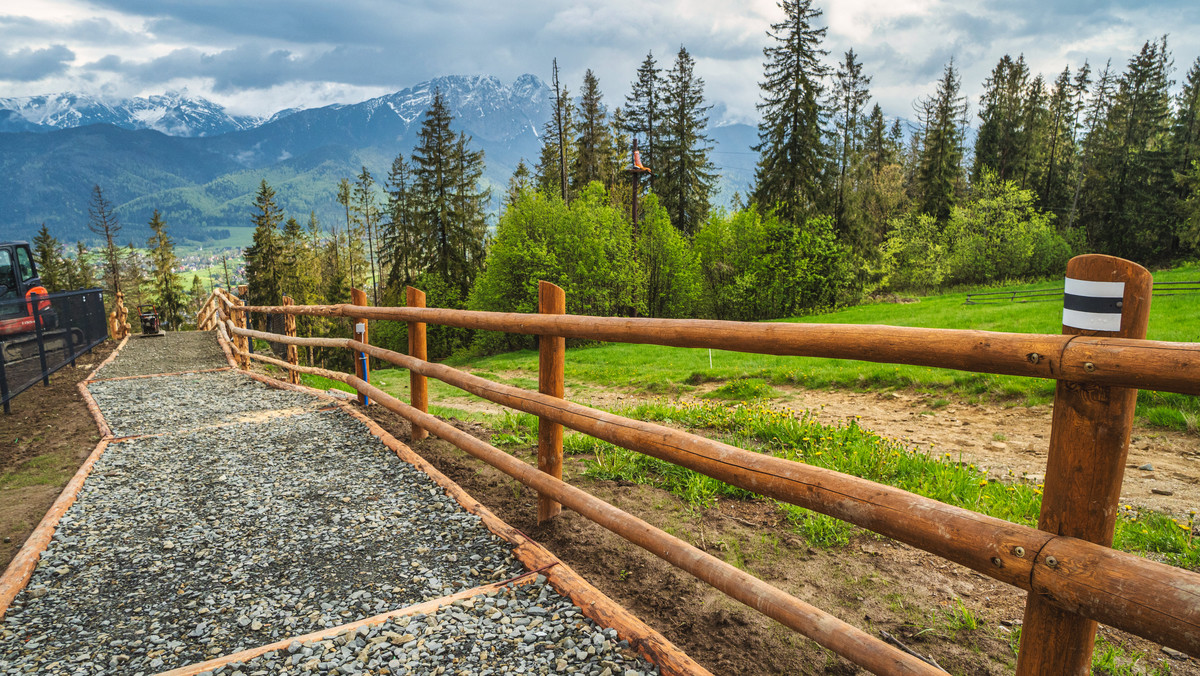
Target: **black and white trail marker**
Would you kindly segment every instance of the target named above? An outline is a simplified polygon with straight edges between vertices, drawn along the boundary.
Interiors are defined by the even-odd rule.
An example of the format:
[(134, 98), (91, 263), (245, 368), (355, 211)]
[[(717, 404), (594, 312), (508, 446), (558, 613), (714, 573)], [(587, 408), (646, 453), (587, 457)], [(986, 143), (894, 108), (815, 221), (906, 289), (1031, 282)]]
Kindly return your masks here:
[(1062, 322), (1064, 326), (1084, 330), (1118, 332), (1121, 327), (1125, 282), (1108, 282), (1081, 280), (1068, 277), (1065, 280), (1063, 317)]

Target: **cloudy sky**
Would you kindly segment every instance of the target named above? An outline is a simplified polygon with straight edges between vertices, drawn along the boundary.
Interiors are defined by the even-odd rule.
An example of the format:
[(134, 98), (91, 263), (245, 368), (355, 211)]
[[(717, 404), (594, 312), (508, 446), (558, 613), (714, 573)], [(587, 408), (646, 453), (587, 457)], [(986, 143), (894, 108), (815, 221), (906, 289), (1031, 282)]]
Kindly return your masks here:
[[(647, 50), (668, 66), (681, 44), (694, 55), (709, 98), (726, 120), (753, 121), (768, 25), (783, 16), (773, 0), (647, 2), (643, 0), (529, 0), (519, 3), (466, 0), (7, 0), (0, 10), (0, 97), (72, 91), (130, 97), (183, 89), (218, 102), (239, 114), (268, 114), (283, 108), (358, 101), (445, 74), (491, 74), (508, 81), (527, 71), (549, 80), (551, 58), (557, 56), (566, 84), (574, 91), (589, 66), (597, 73), (610, 106), (621, 102)], [(1178, 80), (1200, 53), (1200, 1), (1165, 0), (1148, 5), (1130, 0), (1010, 0), (1006, 2), (935, 0), (832, 0), (820, 4), (831, 63), (852, 47), (873, 79), (872, 92), (889, 116), (911, 117), (914, 99), (930, 94), (943, 67), (952, 56), (962, 71), (965, 92), (973, 103), (984, 78), (1001, 55), (1023, 53), (1033, 69), (1051, 80), (1066, 64), (1075, 67), (1087, 59), (1096, 67), (1111, 58), (1119, 71), (1145, 40), (1168, 34)]]

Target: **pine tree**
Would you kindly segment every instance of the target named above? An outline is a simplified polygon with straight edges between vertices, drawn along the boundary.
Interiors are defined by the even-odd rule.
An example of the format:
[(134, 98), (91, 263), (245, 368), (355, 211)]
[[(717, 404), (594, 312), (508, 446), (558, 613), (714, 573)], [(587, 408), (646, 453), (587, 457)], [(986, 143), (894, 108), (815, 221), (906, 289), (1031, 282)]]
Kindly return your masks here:
[(533, 178), (524, 160), (525, 159), (521, 159), (509, 180), (505, 194), (503, 207), (508, 208), (515, 204), (523, 192), (533, 189), (534, 185)]
[(479, 189), (478, 182), (483, 170), (483, 155), (481, 151), (471, 151), (466, 147), (470, 139), (464, 135), (456, 136), (451, 129), (452, 118), (439, 92), (435, 92), (434, 99), (424, 118), (412, 156), (418, 239), (417, 249), (428, 254), (422, 266), (437, 276), (446, 287), (457, 289), (464, 301), (483, 260), (486, 225), (486, 203), (491, 193)]
[[(649, 52), (637, 71), (637, 80), (632, 84), (630, 93), (626, 98), (625, 113), (621, 129), (639, 141), (639, 151), (644, 166), (654, 169), (661, 135), (661, 121), (664, 113), (662, 99), (664, 86), (659, 69), (652, 53)], [(648, 189), (653, 190), (656, 177), (652, 172), (646, 179)]]
[(62, 246), (58, 240), (51, 235), (44, 222), (33, 240), (34, 254), (38, 271), (43, 285), (50, 293), (67, 290), (69, 281), (62, 254)]
[(156, 208), (149, 223), (152, 234), (146, 244), (150, 252), (152, 284), (160, 319), (169, 330), (178, 330), (182, 325), (184, 311), (186, 307), (185, 291), (176, 273), (178, 262), (174, 250), (174, 243), (167, 233), (166, 225)]
[(778, 208), (779, 216), (793, 223), (800, 223), (821, 204), (824, 181), (824, 170), (828, 155), (823, 139), (823, 116), (820, 103), (823, 92), (822, 81), (828, 71), (820, 59), (829, 53), (819, 47), (827, 29), (814, 26), (821, 15), (820, 10), (813, 8), (811, 0), (781, 0), (778, 4), (786, 16), (784, 21), (772, 24), (768, 35), (774, 43), (765, 48), (764, 80), (760, 83), (763, 99), (757, 106), (763, 118), (759, 125), (759, 144), (753, 148), (760, 154), (757, 168), (753, 198), (764, 210)]
[(248, 305), (279, 305), (282, 301), (283, 271), (282, 246), (278, 229), (283, 217), (281, 211), (274, 201), (275, 193), (263, 178), (255, 198), (252, 220), (255, 226), (252, 245), (244, 251), (246, 278), (248, 289)]
[(1165, 39), (1147, 42), (1133, 58), (1119, 80), (1110, 108), (1096, 140), (1093, 172), (1089, 177), (1087, 229), (1090, 241), (1102, 251), (1145, 262), (1169, 257), (1174, 249), (1173, 214), (1170, 209), (1175, 185), (1167, 149), (1171, 120), (1170, 81), (1167, 76), (1171, 62)]
[(120, 280), (120, 252), (114, 240), (122, 228), (110, 202), (104, 196), (101, 188), (98, 184), (93, 187), (92, 197), (88, 208), (89, 216), (88, 229), (93, 233), (105, 239), (105, 255), (107, 266), (105, 275), (107, 286), (112, 293), (112, 299), (121, 291)]
[(385, 296), (398, 298), (404, 287), (411, 284), (423, 258), (423, 252), (419, 250), (412, 171), (402, 154), (398, 153), (392, 163), (387, 179), (386, 191), (387, 197), (386, 220), (382, 225), (382, 240), (381, 255), (383, 266), (386, 271)]
[(131, 241), (124, 249), (121, 256), (122, 260), (119, 272), (121, 280), (121, 287), (124, 291), (127, 302), (131, 301), (135, 306), (143, 303), (143, 289), (148, 283), (146, 276), (149, 263), (141, 251)]
[[(835, 231), (839, 236), (856, 243), (862, 243), (860, 215), (848, 206), (848, 202), (854, 200), (857, 192), (855, 167), (860, 161), (864, 140), (864, 111), (870, 96), (868, 88), (871, 78), (863, 74), (861, 65), (852, 49), (845, 53), (844, 60), (837, 67), (835, 81), (828, 102), (833, 115), (833, 127), (831, 131), (831, 148), (834, 152), (836, 166), (833, 211)], [(856, 244), (856, 248), (862, 248), (861, 244)]]
[(378, 226), (379, 211), (374, 190), (375, 180), (366, 167), (362, 165), (362, 171), (357, 177), (353, 190), (354, 194), (354, 204), (353, 209), (359, 221), (363, 223), (366, 231), (368, 247), (373, 301), (375, 305), (379, 305), (378, 290), (378, 281), (376, 273), (375, 231)]
[(1069, 67), (1065, 67), (1056, 80), (1050, 95), (1047, 108), (1048, 116), (1042, 167), (1040, 171), (1043, 180), (1036, 187), (1042, 206), (1053, 210), (1065, 209), (1069, 196), (1069, 178), (1074, 168), (1076, 149), (1074, 138), (1077, 121), (1077, 98)]
[(191, 286), (188, 295), (188, 310), (194, 315), (200, 309), (204, 302), (207, 295), (202, 282), (198, 274), (194, 274)]
[(1200, 158), (1200, 57), (1197, 57), (1187, 73), (1183, 88), (1176, 101), (1176, 112), (1172, 127), (1172, 148), (1175, 156), (1174, 163), (1176, 172), (1185, 173), (1190, 170), (1193, 162)]
[(553, 65), (554, 110), (550, 120), (545, 124), (542, 136), (542, 145), (535, 171), (536, 182), (538, 189), (548, 195), (560, 195), (563, 200), (569, 203), (570, 198), (569, 185), (567, 178), (575, 159), (574, 130), (575, 110), (568, 91), (559, 84), (557, 63), (555, 58)]
[(96, 283), (90, 254), (83, 242), (77, 240), (75, 255), (67, 270), (68, 287), (75, 290), (96, 288)]
[(572, 119), (570, 98), (566, 89), (560, 86), (558, 67), (556, 57), (553, 61), (553, 85), (555, 93), (553, 121), (554, 132), (558, 153), (557, 165), (562, 199), (566, 204), (570, 202), (567, 177), (568, 173), (568, 138), (570, 134), (568, 127)]
[(347, 255), (348, 279), (352, 287), (358, 277), (354, 254), (356, 248), (349, 243), (355, 241), (354, 233), (355, 229), (351, 220), (351, 200), (352, 192), (349, 179), (343, 177), (339, 182), (337, 190), (337, 201), (343, 205), (345, 210), (347, 246), (345, 250)]
[(575, 140), (576, 160), (571, 172), (571, 188), (578, 193), (592, 181), (601, 181), (610, 187), (614, 178), (609, 172), (612, 157), (615, 153), (609, 127), (607, 111), (603, 103), (598, 81), (592, 70), (588, 69), (584, 76), (581, 99), (575, 126), (579, 133)]
[(696, 231), (707, 216), (710, 208), (710, 200), (716, 180), (715, 170), (708, 156), (712, 149), (711, 140), (705, 133), (708, 121), (707, 112), (711, 107), (704, 105), (704, 80), (694, 75), (694, 61), (685, 48), (681, 46), (674, 66), (668, 74), (664, 95), (664, 125), (658, 154), (659, 174), (657, 188), (660, 199), (674, 226), (689, 236)]
[(934, 97), (921, 102), (920, 119), (920, 152), (916, 159), (916, 188), (918, 193), (917, 204), (920, 211), (942, 221), (949, 217), (951, 209), (962, 190), (963, 129), (965, 125), (966, 106), (964, 98), (960, 94), (960, 80), (952, 59), (945, 69)]
[(992, 170), (1000, 181), (1013, 180), (1023, 172), (1031, 146), (1026, 111), (1030, 87), (1028, 67), (1022, 55), (1015, 60), (1006, 54), (1000, 60), (984, 84), (984, 91), (981, 97), (979, 115), (981, 122), (975, 145), (972, 182), (979, 182), (984, 170)]

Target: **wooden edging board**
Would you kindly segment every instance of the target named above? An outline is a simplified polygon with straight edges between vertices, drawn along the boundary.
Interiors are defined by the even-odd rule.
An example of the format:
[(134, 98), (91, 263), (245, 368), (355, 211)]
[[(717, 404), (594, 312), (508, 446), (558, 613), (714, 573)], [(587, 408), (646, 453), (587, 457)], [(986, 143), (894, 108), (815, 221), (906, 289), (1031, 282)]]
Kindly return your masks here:
[(369, 627), (383, 624), (392, 619), (424, 613), (428, 614), (454, 602), (497, 591), (511, 585), (529, 584), (540, 571), (530, 571), (510, 580), (468, 589), (449, 596), (442, 597), (335, 627), (324, 629), (300, 636), (282, 639), (273, 643), (218, 657), (199, 663), (188, 665), (157, 674), (157, 676), (193, 676), (206, 672), (211, 672), (235, 662), (245, 662), (270, 652), (287, 649), (293, 642), (306, 643), (328, 640), (363, 627)]
[[(543, 569), (549, 583), (556, 591), (570, 599), (585, 616), (603, 626), (612, 628), (640, 654), (661, 669), (664, 675), (686, 675), (711, 676), (710, 672), (640, 619), (607, 596), (538, 543), (502, 520), (458, 485), (356, 408), (352, 402), (338, 401), (338, 405), (351, 416), (361, 422), (400, 458), (426, 474), (467, 511), (477, 515), (491, 532), (514, 545), (514, 555), (530, 570)], [(272, 387), (305, 392), (332, 399), (328, 394), (315, 389), (283, 382), (255, 372), (244, 372), (250, 377)]]
[(16, 596), (28, 583), (43, 551), (48, 547), (60, 519), (75, 501), (93, 467), (112, 440), (112, 435), (94, 399), (85, 385), (104, 367), (114, 361), (129, 339), (127, 335), (106, 359), (96, 366), (88, 376), (77, 385), (101, 435), (100, 441), (64, 488), (4, 571), (0, 578), (0, 620), (4, 617)]

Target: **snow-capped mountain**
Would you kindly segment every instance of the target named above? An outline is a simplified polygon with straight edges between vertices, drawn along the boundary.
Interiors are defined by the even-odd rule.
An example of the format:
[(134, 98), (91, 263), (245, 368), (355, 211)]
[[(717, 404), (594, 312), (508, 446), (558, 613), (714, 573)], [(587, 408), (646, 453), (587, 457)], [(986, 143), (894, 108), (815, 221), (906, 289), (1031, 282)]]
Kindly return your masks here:
[(14, 98), (0, 98), (0, 132), (23, 131), (51, 131), (104, 123), (131, 130), (152, 129), (171, 136), (190, 137), (211, 136), (254, 127), (263, 121), (257, 118), (231, 115), (220, 105), (199, 97), (190, 97), (184, 92), (169, 92), (161, 95), (109, 100), (85, 94), (64, 93)]

